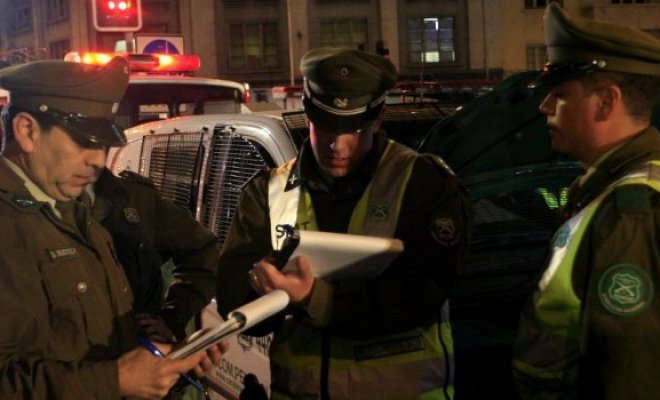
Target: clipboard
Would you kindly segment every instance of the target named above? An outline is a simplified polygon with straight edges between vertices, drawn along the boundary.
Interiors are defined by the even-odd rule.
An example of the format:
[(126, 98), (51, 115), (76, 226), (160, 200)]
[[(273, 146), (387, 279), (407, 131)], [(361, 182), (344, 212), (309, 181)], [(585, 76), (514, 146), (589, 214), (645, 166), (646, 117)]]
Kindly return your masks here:
[(403, 242), (398, 239), (337, 233), (300, 230), (299, 239), (296, 247), (284, 267), (283, 272), (292, 269), (296, 258), (303, 255), (308, 259), (313, 272), (316, 277), (323, 278), (329, 281), (360, 278), (372, 278), (382, 273), (403, 250)]
[(178, 349), (173, 351), (167, 355), (167, 359), (181, 359), (198, 352), (205, 350), (215, 344), (224, 339), (238, 334), (282, 310), (289, 304), (289, 297), (287, 293), (281, 290), (277, 289), (251, 302), (240, 307), (228, 314), (227, 320), (214, 327), (200, 330), (190, 335), (184, 346)]

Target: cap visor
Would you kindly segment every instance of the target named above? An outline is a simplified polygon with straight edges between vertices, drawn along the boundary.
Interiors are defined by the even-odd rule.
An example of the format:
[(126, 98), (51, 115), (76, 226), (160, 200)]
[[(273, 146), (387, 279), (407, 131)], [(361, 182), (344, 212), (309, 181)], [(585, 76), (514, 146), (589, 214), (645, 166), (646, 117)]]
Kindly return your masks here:
[(569, 80), (576, 79), (580, 77), (596, 71), (597, 69), (593, 63), (560, 63), (556, 64), (546, 64), (540, 76), (528, 85), (529, 88), (549, 88)]
[(103, 118), (86, 118), (71, 122), (60, 123), (69, 133), (77, 143), (84, 147), (114, 147), (126, 145), (127, 141), (124, 131), (110, 120)]
[(368, 128), (378, 116), (382, 108), (382, 104), (361, 114), (352, 116), (341, 116), (326, 112), (317, 107), (310, 101), (304, 98), (303, 103), (305, 112), (309, 120), (317, 126), (323, 129), (335, 132), (357, 132)]

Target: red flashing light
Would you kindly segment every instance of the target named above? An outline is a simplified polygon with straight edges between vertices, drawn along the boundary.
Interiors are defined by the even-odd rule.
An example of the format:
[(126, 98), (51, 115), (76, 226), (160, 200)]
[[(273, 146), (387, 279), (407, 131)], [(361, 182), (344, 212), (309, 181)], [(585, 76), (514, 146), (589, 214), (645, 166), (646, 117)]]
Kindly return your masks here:
[(140, 30), (142, 26), (141, 5), (141, 0), (92, 0), (93, 16), (94, 27), (99, 31), (120, 32), (131, 32)]
[(106, 65), (113, 57), (118, 56), (126, 59), (132, 72), (143, 72), (170, 73), (193, 72), (199, 70), (201, 63), (199, 56), (195, 55), (153, 54), (117, 53), (82, 52), (71, 52), (66, 54), (65, 61), (76, 62), (95, 65)]

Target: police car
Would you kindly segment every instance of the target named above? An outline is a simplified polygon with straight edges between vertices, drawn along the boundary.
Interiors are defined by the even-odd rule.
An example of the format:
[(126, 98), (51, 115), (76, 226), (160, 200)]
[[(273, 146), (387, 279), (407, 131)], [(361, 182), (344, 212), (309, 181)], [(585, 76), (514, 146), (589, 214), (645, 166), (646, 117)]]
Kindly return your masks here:
[(249, 84), (229, 80), (191, 76), (200, 69), (201, 61), (197, 55), (129, 53), (121, 52), (112, 53), (94, 52), (68, 52), (65, 57), (66, 61), (78, 62), (95, 65), (104, 65), (114, 57), (118, 56), (126, 59), (130, 68), (129, 84), (116, 115), (116, 123), (123, 128), (128, 128), (142, 123), (187, 115), (194, 115), (218, 113), (242, 113), (243, 105), (250, 102)]

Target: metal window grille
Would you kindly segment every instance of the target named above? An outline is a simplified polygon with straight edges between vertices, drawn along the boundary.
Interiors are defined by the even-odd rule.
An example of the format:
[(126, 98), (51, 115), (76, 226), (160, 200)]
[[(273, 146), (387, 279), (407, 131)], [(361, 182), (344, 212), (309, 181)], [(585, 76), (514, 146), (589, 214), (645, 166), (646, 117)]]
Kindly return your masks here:
[(163, 197), (172, 201), (191, 211), (197, 217), (200, 184), (200, 175), (203, 170), (202, 165), (204, 158), (204, 142), (206, 135), (201, 132), (186, 132), (163, 135), (145, 136), (143, 140), (140, 168), (140, 174), (150, 177)]
[(214, 132), (209, 165), (204, 210), (201, 220), (203, 224), (216, 234), (220, 247), (224, 244), (233, 217), (237, 206), (241, 190), (247, 181), (257, 172), (268, 167), (268, 158), (264, 157), (264, 150), (257, 144), (234, 132), (233, 128), (220, 126), (216, 128)]

